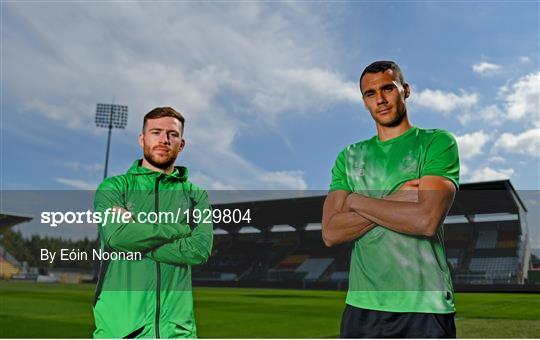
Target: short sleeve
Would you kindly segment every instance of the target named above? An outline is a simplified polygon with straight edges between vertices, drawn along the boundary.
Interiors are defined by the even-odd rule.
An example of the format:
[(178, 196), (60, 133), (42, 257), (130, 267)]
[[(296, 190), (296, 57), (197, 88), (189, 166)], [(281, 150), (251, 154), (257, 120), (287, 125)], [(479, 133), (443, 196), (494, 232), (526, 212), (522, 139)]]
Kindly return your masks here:
[(346, 169), (346, 149), (339, 154), (332, 169), (332, 177), (330, 186), (329, 191), (344, 190), (351, 192), (352, 191), (348, 183)]
[(453, 135), (446, 131), (442, 130), (437, 130), (434, 134), (427, 148), (425, 160), (423, 168), (420, 174), (421, 177), (431, 175), (444, 177), (452, 181), (457, 188), (459, 188), (459, 171), (460, 173), (458, 146), (456, 140)]

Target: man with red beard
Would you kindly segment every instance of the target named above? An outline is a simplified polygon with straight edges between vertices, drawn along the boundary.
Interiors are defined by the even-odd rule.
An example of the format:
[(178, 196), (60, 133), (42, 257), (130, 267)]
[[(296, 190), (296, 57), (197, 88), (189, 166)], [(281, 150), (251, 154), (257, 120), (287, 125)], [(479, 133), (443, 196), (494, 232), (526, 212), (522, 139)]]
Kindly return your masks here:
[(107, 178), (97, 189), (95, 199), (95, 210), (105, 216), (105, 212), (112, 209), (119, 214), (129, 214), (127, 223), (118, 219), (104, 220), (99, 226), (101, 252), (136, 252), (142, 254), (142, 258), (101, 261), (99, 277), (94, 303), (94, 314), (96, 329), (93, 335), (97, 338), (160, 338), (196, 337), (196, 327), (194, 317), (191, 284), (191, 265), (198, 265), (206, 262), (211, 252), (213, 223), (201, 219), (188, 221), (187, 217), (195, 210), (211, 212), (207, 192), (188, 181), (188, 168), (173, 165), (185, 145), (183, 135), (185, 120), (181, 114), (169, 107), (155, 108), (145, 115), (142, 132), (139, 137), (139, 143), (143, 150), (143, 159), (136, 160), (126, 174)]

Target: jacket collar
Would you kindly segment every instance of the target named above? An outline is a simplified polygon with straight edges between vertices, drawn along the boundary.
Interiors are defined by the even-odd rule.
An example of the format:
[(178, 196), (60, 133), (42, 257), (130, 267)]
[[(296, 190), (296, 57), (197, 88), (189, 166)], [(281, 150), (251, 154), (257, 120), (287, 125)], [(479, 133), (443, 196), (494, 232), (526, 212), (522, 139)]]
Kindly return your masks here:
[(141, 166), (142, 162), (142, 158), (134, 161), (132, 165), (129, 169), (127, 173), (135, 175), (141, 175), (158, 176), (162, 174), (167, 177), (180, 181), (187, 181), (188, 177), (188, 168), (181, 166), (175, 166), (173, 172), (170, 174), (164, 174)]

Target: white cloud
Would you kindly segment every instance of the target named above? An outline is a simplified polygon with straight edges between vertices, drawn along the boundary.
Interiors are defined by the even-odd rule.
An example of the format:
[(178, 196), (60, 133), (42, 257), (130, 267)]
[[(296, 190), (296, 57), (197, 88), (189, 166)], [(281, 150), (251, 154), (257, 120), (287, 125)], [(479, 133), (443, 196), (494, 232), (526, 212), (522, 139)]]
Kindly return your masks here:
[(5, 68), (5, 84), (9, 84), (10, 101), (27, 103), (22, 110), (26, 115), (37, 114), (47, 118), (58, 127), (69, 128), (82, 133), (93, 133), (93, 118), (96, 102), (109, 101), (114, 95), (116, 103), (129, 105), (130, 114), (127, 130), (138, 133), (143, 115), (153, 107), (169, 105), (181, 111), (187, 118), (186, 130), (187, 146), (184, 157), (195, 171), (199, 171), (201, 180), (223, 188), (252, 185), (258, 187), (300, 189), (306, 186), (302, 173), (292, 169), (266, 170), (244, 159), (233, 146), (238, 133), (254, 122), (271, 124), (284, 115), (314, 114), (337, 103), (358, 103), (361, 99), (356, 84), (331, 67), (336, 51), (324, 17), (311, 6), (287, 3), (279, 7), (264, 3), (251, 3), (240, 6), (226, 4), (210, 5), (195, 3), (111, 3), (104, 7), (93, 4), (70, 5), (10, 3), (4, 7), (10, 19), (10, 35), (5, 36), (3, 62), (11, 66)]
[(277, 171), (275, 172), (267, 171), (253, 167), (250, 176), (239, 178), (232, 178), (226, 182), (210, 176), (199, 171), (192, 174), (190, 181), (194, 182), (208, 190), (240, 190), (248, 188), (252, 190), (307, 190), (307, 185), (304, 180), (302, 171)]
[(291, 110), (303, 110), (312, 106), (314, 101), (318, 103), (316, 108), (312, 108), (318, 111), (325, 108), (332, 104), (340, 102), (361, 103), (362, 99), (356, 82), (347, 81), (337, 72), (316, 68), (307, 69), (297, 68), (296, 69), (278, 70), (274, 72), (273, 77), (281, 83), (276, 88), (258, 92), (254, 97), (253, 103), (259, 112), (266, 112), (274, 114)]
[(267, 172), (262, 174), (257, 177), (263, 183), (267, 183), (267, 186), (273, 188), (277, 188), (277, 184), (278, 185), (285, 188), (293, 188), (299, 190), (306, 190), (307, 186), (303, 178), (303, 172), (298, 170), (294, 171), (283, 171)]
[(463, 125), (467, 125), (474, 121), (482, 121), (490, 125), (499, 126), (509, 121), (523, 121), (529, 124), (540, 127), (540, 72), (526, 75), (518, 79), (515, 83), (501, 86), (498, 90), (497, 97), (499, 103), (489, 105), (484, 107), (466, 111), (458, 116), (459, 122)]
[(475, 182), (490, 181), (495, 180), (508, 179), (514, 174), (514, 170), (512, 168), (504, 169), (494, 169), (488, 166), (473, 171), (469, 178), (469, 182)]
[(87, 172), (92, 173), (99, 172), (103, 172), (104, 168), (103, 164), (93, 163), (89, 164), (76, 161), (65, 161), (61, 162), (56, 163), (61, 166), (65, 167), (71, 171), (76, 172)]
[(490, 105), (480, 110), (479, 111), (479, 115), (482, 119), (483, 121), (488, 122), (492, 122), (494, 126), (495, 125), (501, 125), (504, 118), (504, 112), (500, 110), (499, 106), (494, 105)]
[(502, 164), (506, 163), (506, 159), (500, 156), (493, 156), (489, 158), (488, 161), (492, 163), (498, 163)]
[(529, 74), (521, 78), (515, 83), (511, 87), (505, 99), (507, 115), (508, 119), (515, 120), (526, 119), (538, 125), (540, 121), (540, 72)]
[(460, 160), (460, 176), (461, 178), (465, 178), (469, 173), (470, 170), (469, 167), (465, 161)]
[(410, 101), (415, 105), (434, 111), (446, 113), (459, 109), (469, 108), (478, 102), (478, 93), (467, 93), (461, 90), (461, 94), (457, 94), (450, 92), (446, 92), (439, 90), (426, 89), (419, 92), (411, 94)]
[(483, 75), (485, 75), (493, 73), (501, 69), (501, 66), (496, 64), (489, 63), (484, 61), (479, 63), (472, 66), (473, 71), (478, 74)]
[(66, 178), (61, 177), (57, 177), (53, 179), (57, 182), (65, 185), (72, 188), (82, 190), (95, 190), (97, 187), (99, 183), (90, 182), (78, 179)]
[(540, 128), (534, 128), (518, 134), (507, 133), (503, 133), (497, 140), (494, 145), (494, 151), (502, 150), (511, 153), (523, 154), (531, 156), (536, 157), (540, 156)]
[(520, 63), (529, 63), (531, 61), (529, 57), (525, 56), (520, 56), (519, 59)]
[(505, 94), (510, 90), (508, 86), (509, 85), (503, 85), (499, 87), (497, 94), (497, 96), (504, 99)]
[(484, 132), (485, 131), (480, 130), (473, 133), (465, 134), (461, 136), (456, 136), (460, 157), (464, 159), (470, 159), (475, 156), (480, 155), (484, 146), (490, 139), (489, 135)]
[(311, 69), (295, 69), (285, 70), (282, 74), (283, 78), (294, 84), (298, 84), (303, 87), (308, 87), (312, 89), (316, 95), (323, 95), (337, 102), (343, 101), (346, 102), (358, 103), (362, 101), (357, 82), (349, 82), (344, 80), (342, 75), (337, 72), (328, 70), (324, 70), (317, 68), (313, 68)]
[(459, 115), (457, 118), (461, 125), (468, 125), (473, 119), (472, 115), (469, 113), (466, 113)]
[(236, 190), (237, 188), (232, 185), (211, 177), (199, 171), (190, 174), (190, 181), (196, 183), (201, 186), (207, 190)]
[(457, 117), (461, 125), (469, 125), (471, 122), (480, 120), (491, 125), (498, 126), (502, 125), (505, 119), (505, 113), (496, 105), (490, 105), (480, 109), (468, 110)]
[(21, 105), (25, 115), (31, 112), (36, 112), (52, 121), (56, 122), (72, 129), (87, 129), (88, 127), (87, 121), (93, 117), (93, 108), (89, 105), (72, 100), (59, 104), (51, 103), (41, 99), (35, 98)]

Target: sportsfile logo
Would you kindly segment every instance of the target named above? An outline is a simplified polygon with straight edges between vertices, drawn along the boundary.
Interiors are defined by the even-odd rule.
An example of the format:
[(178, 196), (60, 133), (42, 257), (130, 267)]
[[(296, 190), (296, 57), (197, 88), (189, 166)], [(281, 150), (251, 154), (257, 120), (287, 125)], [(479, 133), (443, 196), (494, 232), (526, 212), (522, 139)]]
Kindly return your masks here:
[(202, 223), (251, 223), (251, 209), (183, 209), (179, 208), (175, 211), (148, 212), (142, 211), (135, 214), (133, 212), (117, 207), (107, 209), (103, 212), (93, 212), (89, 210), (82, 212), (74, 212), (46, 211), (41, 213), (41, 218), (40, 223), (49, 225), (51, 227), (57, 227), (62, 224), (98, 224), (105, 228), (108, 224), (142, 223), (158, 224), (181, 223), (193, 223), (197, 224)]

